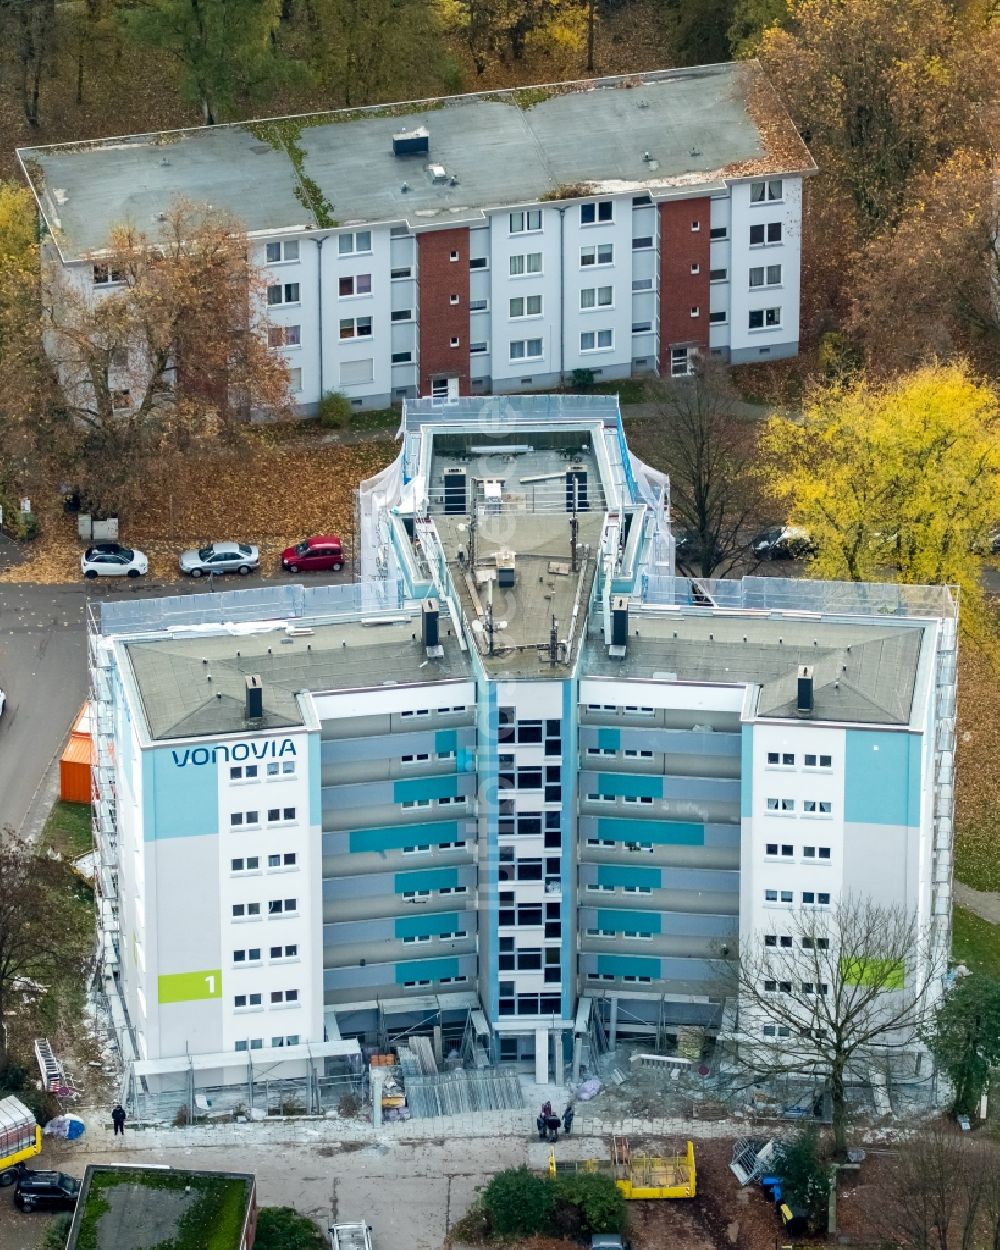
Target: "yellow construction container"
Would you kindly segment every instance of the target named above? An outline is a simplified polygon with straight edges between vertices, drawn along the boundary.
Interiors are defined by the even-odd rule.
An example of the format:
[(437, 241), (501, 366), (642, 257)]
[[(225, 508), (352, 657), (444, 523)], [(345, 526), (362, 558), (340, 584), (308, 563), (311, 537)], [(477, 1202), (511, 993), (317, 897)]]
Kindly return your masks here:
[[(627, 1137), (614, 1136), (612, 1140), (611, 1164), (592, 1159), (575, 1164), (561, 1164), (562, 1168), (588, 1173), (611, 1173), (624, 1197), (629, 1200), (694, 1198), (696, 1194), (696, 1169), (693, 1142), (688, 1140), (685, 1155), (671, 1156), (632, 1155)], [(548, 1169), (550, 1175), (557, 1175), (557, 1165), (554, 1151), (550, 1151)]]

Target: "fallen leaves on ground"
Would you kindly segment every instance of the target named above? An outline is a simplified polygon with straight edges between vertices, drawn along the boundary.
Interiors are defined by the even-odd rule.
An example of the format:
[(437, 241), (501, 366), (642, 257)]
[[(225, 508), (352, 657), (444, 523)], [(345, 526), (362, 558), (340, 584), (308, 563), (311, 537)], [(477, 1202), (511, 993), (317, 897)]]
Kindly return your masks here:
[[(120, 518), (120, 541), (143, 550), (150, 558), (150, 576), (167, 580), (178, 578), (177, 558), (181, 550), (216, 540), (235, 540), (256, 543), (261, 549), (261, 573), (267, 577), (278, 571), (281, 550), (313, 533), (337, 533), (349, 549), (354, 525), (354, 493), (360, 483), (394, 459), (399, 447), (389, 439), (346, 445), (287, 443), (252, 435), (236, 450), (164, 461), (150, 470), (141, 512)], [(0, 574), (0, 582), (61, 583), (80, 579), (79, 558), (85, 545), (77, 536), (77, 517), (62, 512), (58, 500), (50, 499), (38, 504), (42, 535), (29, 548), (28, 559)]]

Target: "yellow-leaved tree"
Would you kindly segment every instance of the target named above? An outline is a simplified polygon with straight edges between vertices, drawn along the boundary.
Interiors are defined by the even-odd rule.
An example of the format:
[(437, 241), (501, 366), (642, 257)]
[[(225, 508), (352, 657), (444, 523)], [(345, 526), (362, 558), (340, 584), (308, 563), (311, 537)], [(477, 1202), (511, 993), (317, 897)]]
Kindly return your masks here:
[(978, 602), (981, 562), (978, 556), (1000, 517), (1000, 406), (992, 388), (974, 376), (965, 361), (927, 365), (883, 383), (863, 379), (815, 390), (806, 402), (800, 421), (773, 416), (763, 431), (761, 440), (770, 492), (785, 506), (790, 522), (807, 528), (817, 548), (808, 570), (814, 576), (836, 580), (896, 581), (920, 584), (959, 583), (965, 595)]

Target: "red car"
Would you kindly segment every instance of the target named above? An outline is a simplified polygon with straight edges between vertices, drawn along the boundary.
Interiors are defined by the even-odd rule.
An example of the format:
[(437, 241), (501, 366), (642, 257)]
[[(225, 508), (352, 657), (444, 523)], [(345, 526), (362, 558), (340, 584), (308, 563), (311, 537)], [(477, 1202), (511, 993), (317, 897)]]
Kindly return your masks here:
[(333, 535), (321, 535), (308, 538), (294, 546), (284, 550), (281, 559), (283, 569), (290, 572), (331, 570), (338, 571), (343, 567), (344, 559), (340, 537)]

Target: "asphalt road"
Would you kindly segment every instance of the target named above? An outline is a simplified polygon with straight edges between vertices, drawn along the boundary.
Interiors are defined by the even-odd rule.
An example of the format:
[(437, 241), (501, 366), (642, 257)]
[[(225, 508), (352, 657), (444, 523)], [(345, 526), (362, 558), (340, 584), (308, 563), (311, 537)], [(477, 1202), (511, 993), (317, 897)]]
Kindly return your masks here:
[[(235, 589), (270, 583), (258, 577), (217, 579), (211, 588), (205, 580), (186, 579), (179, 583), (108, 581), (62, 585), (0, 584), (0, 686), (7, 694), (6, 708), (0, 719), (0, 827), (8, 824), (28, 838), (36, 834), (56, 795), (58, 768), (52, 762), (60, 754), (74, 720), (88, 693), (86, 653), (86, 606), (89, 601), (130, 597), (151, 598), (167, 595)], [(336, 583), (352, 579), (346, 570), (339, 574), (310, 575), (309, 585)]]

